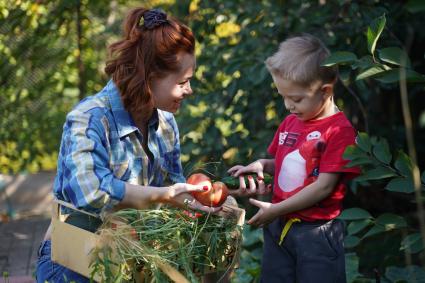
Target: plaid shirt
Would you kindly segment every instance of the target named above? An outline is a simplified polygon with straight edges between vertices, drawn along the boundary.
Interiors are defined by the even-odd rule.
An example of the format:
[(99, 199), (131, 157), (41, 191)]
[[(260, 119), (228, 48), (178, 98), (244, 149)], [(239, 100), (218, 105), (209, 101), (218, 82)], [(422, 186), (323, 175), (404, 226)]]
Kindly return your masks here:
[(148, 124), (148, 146), (154, 157), (151, 162), (141, 146), (142, 135), (134, 123), (129, 113), (124, 109), (119, 92), (115, 85), (111, 80), (102, 91), (81, 101), (67, 116), (64, 126), (58, 161), (57, 173), (54, 184), (54, 193), (56, 198), (69, 202), (78, 208), (99, 214), (110, 209), (124, 198), (125, 190), (125, 182), (136, 184), (155, 186), (161, 186), (167, 182), (185, 182), (180, 161), (180, 152), (179, 133), (173, 114), (159, 110), (155, 111)]

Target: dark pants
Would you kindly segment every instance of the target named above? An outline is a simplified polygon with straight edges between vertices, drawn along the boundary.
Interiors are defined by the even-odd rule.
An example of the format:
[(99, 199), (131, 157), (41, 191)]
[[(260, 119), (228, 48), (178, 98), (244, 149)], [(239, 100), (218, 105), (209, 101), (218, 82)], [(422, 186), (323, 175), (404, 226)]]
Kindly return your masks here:
[(332, 220), (328, 222), (323, 221), (319, 222), (303, 222), (293, 223), (284, 240), (280, 247), (278, 243), (285, 223), (282, 219), (277, 219), (264, 228), (264, 246), (261, 275), (261, 282), (268, 283), (280, 282), (297, 283), (346, 283), (345, 266), (345, 257), (343, 244), (344, 232), (344, 224), (339, 220)]
[(36, 275), (37, 283), (46, 283), (44, 282), (55, 283), (70, 282), (83, 283), (90, 282), (89, 279), (77, 273), (70, 270), (63, 266), (56, 263), (52, 262), (51, 257), (51, 241), (47, 240), (42, 242), (40, 248), (38, 252), (38, 259), (36, 271)]

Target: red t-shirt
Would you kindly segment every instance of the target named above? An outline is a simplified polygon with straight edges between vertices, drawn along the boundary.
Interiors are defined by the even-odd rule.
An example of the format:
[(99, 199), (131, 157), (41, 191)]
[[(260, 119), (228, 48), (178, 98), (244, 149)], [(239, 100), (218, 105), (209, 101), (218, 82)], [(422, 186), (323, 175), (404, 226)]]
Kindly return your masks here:
[(344, 173), (330, 196), (311, 207), (283, 216), (287, 218), (296, 217), (306, 221), (329, 220), (338, 216), (342, 208), (342, 203), (346, 190), (345, 181), (359, 174), (359, 168), (347, 168), (343, 167), (350, 161), (344, 160), (342, 156), (347, 146), (355, 143), (356, 132), (342, 111), (330, 116), (319, 120), (301, 121), (294, 115), (287, 116), (281, 124), (268, 148), (268, 152), (275, 157), (274, 189), (272, 202), (276, 203), (286, 199), (295, 194), (317, 179), (318, 173)]

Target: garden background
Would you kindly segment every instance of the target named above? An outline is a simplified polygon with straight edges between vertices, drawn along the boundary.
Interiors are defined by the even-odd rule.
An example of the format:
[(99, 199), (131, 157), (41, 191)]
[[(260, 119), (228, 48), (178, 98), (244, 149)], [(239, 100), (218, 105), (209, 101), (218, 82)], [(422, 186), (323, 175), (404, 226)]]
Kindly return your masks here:
[[(347, 0), (291, 1), (276, 0), (246, 1), (155, 0), (145, 1), (58, 0), (54, 1), (0, 0), (0, 174), (0, 213), (13, 221), (13, 215), (7, 203), (6, 177), (55, 170), (61, 133), (66, 113), (82, 98), (100, 91), (108, 79), (103, 70), (107, 56), (106, 46), (119, 38), (123, 18), (128, 8), (137, 6), (158, 7), (188, 24), (194, 31), (197, 41), (197, 69), (192, 84), (194, 95), (186, 100), (176, 117), (180, 127), (183, 166), (188, 169), (210, 163), (217, 164), (217, 173), (224, 175), (227, 168), (235, 164), (245, 164), (258, 158), (267, 157), (266, 149), (277, 127), (287, 113), (264, 65), (264, 60), (276, 50), (280, 41), (293, 34), (308, 32), (320, 37), (328, 46), (333, 54), (325, 64), (340, 66), (340, 79), (336, 91), (336, 102), (360, 132), (357, 149), (348, 149), (345, 157), (363, 168), (363, 176), (351, 183), (341, 218), (347, 222), (346, 254), (348, 282), (425, 282), (424, 174), (425, 164), (425, 30), (423, 26), (425, 1), (351, 1)], [(233, 278), (233, 282), (257, 282), (260, 269), (262, 239), (261, 230), (246, 227), (241, 265)], [(244, 200), (240, 200), (250, 216), (256, 211)]]

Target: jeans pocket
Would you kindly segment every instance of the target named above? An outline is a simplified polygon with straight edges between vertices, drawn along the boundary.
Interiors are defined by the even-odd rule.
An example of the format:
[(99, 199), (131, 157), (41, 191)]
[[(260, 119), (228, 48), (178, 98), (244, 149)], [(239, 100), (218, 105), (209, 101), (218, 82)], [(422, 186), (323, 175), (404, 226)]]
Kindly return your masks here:
[(320, 231), (320, 233), (322, 236), (323, 241), (322, 242), (324, 247), (326, 251), (326, 254), (333, 258), (338, 257), (338, 256), (340, 252), (338, 248), (339, 243), (335, 242), (336, 237), (334, 235), (333, 222), (329, 222), (325, 224), (324, 224), (319, 227)]

